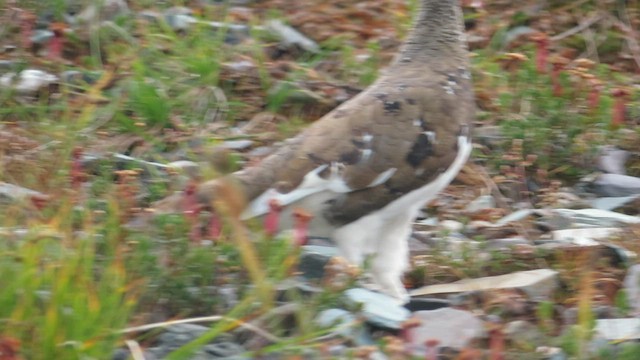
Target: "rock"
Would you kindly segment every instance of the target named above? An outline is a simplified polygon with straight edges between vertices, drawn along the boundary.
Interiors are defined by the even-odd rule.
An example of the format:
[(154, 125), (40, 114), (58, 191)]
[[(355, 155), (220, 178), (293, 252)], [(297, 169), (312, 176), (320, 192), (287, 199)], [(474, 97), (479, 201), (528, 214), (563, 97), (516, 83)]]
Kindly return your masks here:
[(75, 17), (75, 19), (85, 23), (92, 24), (102, 20), (112, 20), (117, 17), (129, 14), (130, 12), (129, 8), (125, 0), (104, 0), (99, 2), (100, 6), (93, 3), (86, 8)]
[(143, 10), (139, 12), (138, 11), (137, 16), (140, 18), (144, 20), (151, 21), (158, 21), (162, 16), (162, 14), (156, 11), (150, 10)]
[(497, 239), (490, 239), (485, 242), (485, 250), (510, 250), (515, 247), (522, 246), (531, 246), (530, 241), (524, 237), (516, 236), (516, 237)]
[(607, 145), (609, 146), (603, 146), (600, 151), (600, 154), (597, 160), (597, 165), (599, 169), (607, 173), (614, 174), (626, 175), (625, 163), (626, 163), (630, 155), (628, 151), (617, 148), (618, 147)]
[(419, 239), (413, 236), (412, 236), (408, 239), (408, 243), (410, 256), (426, 255), (427, 254), (431, 251), (431, 247)]
[(598, 209), (610, 211), (623, 207), (628, 204), (640, 198), (640, 194), (635, 195), (616, 197), (603, 197), (589, 200), (591, 207)]
[(33, 95), (43, 88), (49, 86), (49, 85), (58, 81), (58, 77), (43, 71), (34, 69), (26, 69), (18, 74), (11, 72), (0, 77), (0, 86), (6, 88), (11, 88), (20, 94), (25, 95)]
[(502, 132), (502, 128), (499, 126), (494, 126), (489, 125), (485, 126), (481, 126), (474, 130), (474, 139), (481, 144), (487, 146), (491, 148), (496, 147), (503, 143), (505, 138)]
[(220, 144), (220, 147), (231, 150), (245, 150), (251, 147), (254, 143), (254, 141), (244, 139), (246, 140), (227, 140)]
[(425, 348), (424, 344), (426, 340), (434, 339), (439, 341), (439, 347), (443, 348), (448, 347), (456, 349), (461, 349), (470, 344), (472, 340), (485, 336), (484, 324), (477, 316), (470, 312), (451, 308), (443, 308), (435, 310), (414, 312), (411, 317), (419, 320), (420, 325), (406, 330), (408, 339), (407, 343), (411, 348), (414, 356), (424, 356)]
[(242, 346), (233, 342), (227, 341), (222, 341), (217, 343), (205, 345), (202, 349), (207, 354), (213, 356), (208, 358), (219, 359), (228, 359), (232, 357), (235, 359), (240, 359), (238, 356), (246, 351)]
[(336, 327), (336, 330), (332, 333), (354, 341), (356, 345), (370, 345), (375, 344), (368, 331), (362, 326), (357, 326), (358, 320), (356, 316), (349, 312), (343, 309), (332, 308), (323, 311), (318, 314), (314, 320), (317, 325), (323, 328)]
[(52, 31), (45, 29), (36, 29), (30, 37), (31, 42), (36, 45), (44, 45), (48, 43), (55, 35)]
[(240, 24), (231, 24), (224, 22), (211, 21), (204, 24), (206, 24), (215, 31), (223, 29), (226, 31), (224, 41), (228, 44), (237, 44), (241, 42), (250, 36), (250, 29), (248, 26)]
[(508, 224), (512, 222), (521, 221), (529, 217), (530, 215), (535, 214), (535, 210), (531, 209), (522, 209), (515, 211), (499, 220), (494, 223), (497, 226), (503, 226)]
[(496, 204), (495, 199), (490, 195), (484, 195), (477, 198), (467, 205), (465, 211), (469, 213), (474, 213), (483, 210), (495, 208)]
[(527, 26), (517, 26), (510, 29), (503, 35), (501, 43), (501, 49), (509, 48), (512, 43), (521, 38), (537, 32), (537, 30)]
[(640, 340), (640, 318), (625, 318), (621, 319), (602, 319), (596, 320), (596, 323), (594, 331), (596, 336), (611, 341), (621, 341)]
[(22, 200), (35, 197), (38, 198), (44, 198), (47, 196), (42, 193), (29, 189), (8, 183), (0, 182), (0, 202), (4, 199), (13, 200)]
[(540, 354), (542, 355), (544, 360), (565, 360), (567, 359), (567, 355), (565, 354), (561, 348), (555, 347), (543, 346), (541, 346), (536, 348), (536, 353)]
[(466, 279), (448, 284), (430, 285), (411, 291), (410, 294), (413, 297), (436, 294), (456, 293), (461, 292), (516, 288), (521, 289), (528, 294), (529, 297), (533, 299), (548, 298), (553, 290), (557, 285), (557, 272), (550, 269), (538, 269), (536, 270), (524, 271), (503, 275), (473, 279)]
[(604, 227), (602, 228), (590, 228), (570, 229), (556, 230), (551, 232), (553, 239), (559, 241), (570, 243), (575, 245), (588, 246), (592, 246), (599, 245), (598, 239), (605, 239), (617, 234), (623, 230), (619, 228)]
[(271, 20), (266, 23), (265, 28), (268, 31), (279, 38), (282, 44), (286, 47), (294, 46), (311, 53), (319, 53), (320, 49), (317, 43), (310, 39), (293, 28), (285, 24), (279, 20)]
[(519, 348), (526, 349), (543, 345), (547, 339), (546, 339), (544, 335), (539, 329), (537, 325), (527, 321), (521, 320), (515, 320), (506, 324), (503, 331), (507, 339), (518, 346)]
[(624, 280), (624, 288), (626, 293), (628, 304), (631, 307), (633, 315), (640, 316), (640, 263), (632, 266), (628, 269), (627, 274)]
[[(612, 306), (604, 305), (597, 305), (592, 307), (591, 311), (596, 319), (615, 319), (621, 317), (620, 311), (616, 308)], [(562, 313), (562, 319), (565, 325), (572, 325), (578, 323), (579, 309), (576, 307), (566, 308)]]
[(463, 227), (464, 229), (464, 224), (460, 222), (452, 220), (445, 220), (440, 223), (441, 228), (454, 232), (457, 232), (462, 231)]
[(636, 224), (640, 223), (640, 217), (627, 215), (611, 211), (595, 209), (582, 209), (578, 210), (566, 209), (555, 209), (554, 211), (559, 215), (571, 220), (574, 227), (617, 227), (626, 224)]
[(354, 288), (343, 292), (348, 303), (352, 305), (358, 304), (362, 304), (362, 314), (369, 323), (380, 327), (392, 329), (400, 329), (402, 324), (410, 315), (409, 311), (398, 303), (398, 300), (385, 294), (374, 292), (370, 290), (362, 288)]
[(450, 301), (445, 299), (435, 298), (412, 298), (408, 303), (403, 306), (409, 310), (409, 311), (414, 312), (419, 311), (434, 310), (450, 306)]
[(163, 348), (172, 351), (187, 343), (192, 341), (201, 336), (209, 330), (209, 328), (201, 325), (193, 324), (175, 324), (166, 328), (166, 332), (160, 335), (159, 341)]
[(186, 160), (177, 160), (179, 161), (174, 161), (167, 164), (167, 167), (183, 172), (189, 175), (190, 177), (195, 178), (200, 171), (200, 165), (192, 161)]
[(304, 278), (317, 280), (323, 278), (325, 274), (325, 267), (332, 257), (338, 256), (338, 250), (336, 247), (328, 246), (319, 246), (307, 245), (301, 247), (300, 260), (298, 266), (298, 272), (299, 270)]
[(589, 190), (598, 196), (609, 197), (619, 197), (640, 194), (640, 178), (626, 175), (614, 174), (600, 174), (589, 186)]
[(0, 60), (0, 70), (10, 70), (16, 67), (16, 63), (12, 61), (8, 60), (2, 60), (4, 59)]

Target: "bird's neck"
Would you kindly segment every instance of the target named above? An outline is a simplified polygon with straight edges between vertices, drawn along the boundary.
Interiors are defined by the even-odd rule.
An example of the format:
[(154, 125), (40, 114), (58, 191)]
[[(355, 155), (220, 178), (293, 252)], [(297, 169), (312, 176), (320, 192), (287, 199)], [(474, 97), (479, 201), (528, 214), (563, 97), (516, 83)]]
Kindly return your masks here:
[(421, 0), (421, 5), (414, 21), (413, 28), (404, 43), (395, 61), (396, 64), (421, 62), (426, 58), (441, 58), (448, 61), (453, 60), (465, 61), (467, 56), (466, 42), (463, 38), (463, 21), (462, 12), (458, 0)]

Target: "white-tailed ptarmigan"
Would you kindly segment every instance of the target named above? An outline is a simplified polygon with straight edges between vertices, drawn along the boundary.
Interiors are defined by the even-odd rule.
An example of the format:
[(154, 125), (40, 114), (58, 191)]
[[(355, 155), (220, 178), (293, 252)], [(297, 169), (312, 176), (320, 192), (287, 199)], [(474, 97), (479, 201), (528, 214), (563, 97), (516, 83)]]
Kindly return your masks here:
[(310, 236), (331, 238), (348, 261), (361, 266), (366, 257), (372, 256), (370, 273), (380, 290), (403, 301), (407, 301), (407, 293), (401, 281), (402, 276), (408, 265), (408, 239), (413, 221), (422, 207), (451, 182), (467, 160), (471, 151), (470, 127), (475, 115), (474, 98), (463, 31), (462, 13), (458, 0), (422, 0), (413, 29), (395, 59), (374, 84), (358, 95), (325, 115), (258, 164), (232, 174), (200, 184), (195, 191), (200, 202), (210, 204), (218, 197), (222, 182), (234, 182), (247, 203), (241, 218), (246, 219), (264, 216), (275, 201), (282, 206), (280, 229), (291, 229), (294, 210), (300, 208), (313, 215), (308, 230)]

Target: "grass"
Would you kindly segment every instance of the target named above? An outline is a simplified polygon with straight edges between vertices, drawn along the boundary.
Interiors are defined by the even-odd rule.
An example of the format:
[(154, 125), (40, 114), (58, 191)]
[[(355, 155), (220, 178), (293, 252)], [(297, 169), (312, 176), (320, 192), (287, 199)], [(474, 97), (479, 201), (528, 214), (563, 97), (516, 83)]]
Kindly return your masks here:
[[(299, 251), (285, 239), (265, 237), (257, 223), (248, 231), (232, 217), (225, 220), (222, 238), (215, 242), (194, 242), (189, 237), (193, 225), (182, 215), (159, 215), (136, 227), (135, 219), (146, 218), (142, 209), (180, 188), (185, 179), (136, 164), (123, 164), (105, 156), (84, 168), (83, 181), (74, 181), (73, 149), (100, 152), (104, 148), (162, 162), (164, 152), (201, 162), (200, 150), (188, 142), (209, 129), (224, 129), (214, 137), (202, 140), (208, 146), (234, 137), (232, 129), (262, 109), (287, 114), (290, 120), (277, 125), (279, 136), (290, 136), (316, 117), (307, 105), (294, 102), (305, 94), (297, 85), (316, 80), (316, 67), (338, 60), (340, 69), (322, 77), (329, 82), (364, 88), (375, 80), (386, 53), (375, 40), (360, 44), (350, 35), (335, 36), (322, 43), (320, 54), (296, 57), (294, 69), (277, 79), (275, 62), (266, 53), (276, 40), (253, 27), (249, 42), (234, 47), (225, 43), (228, 33), (200, 23), (185, 33), (175, 32), (165, 22), (146, 23), (122, 16), (85, 38), (70, 39), (77, 48), (73, 63), (51, 61), (19, 49), (14, 58), (21, 68), (30, 64), (54, 72), (72, 69), (91, 75), (85, 83), (63, 85), (55, 92), (42, 92), (37, 99), (26, 99), (10, 91), (0, 91), (0, 131), (16, 131), (43, 147), (11, 143), (19, 150), (0, 144), (0, 181), (17, 184), (49, 195), (42, 210), (27, 198), (0, 202), (0, 345), (13, 342), (24, 359), (104, 359), (129, 338), (148, 346), (154, 337), (121, 330), (151, 322), (155, 315), (163, 320), (223, 314), (201, 338), (169, 355), (169, 359), (188, 359), (204, 343), (277, 309), (275, 285), (294, 274)], [(565, 90), (561, 96), (554, 94), (551, 75), (538, 73), (532, 60), (523, 61), (514, 71), (505, 70), (495, 49), (476, 50), (473, 67), (476, 91), (485, 106), (479, 113), (480, 123), (500, 125), (505, 140), (495, 149), (478, 151), (475, 157), (505, 178), (523, 183), (524, 176), (544, 171), (548, 180), (574, 181), (586, 173), (597, 145), (640, 137), (640, 129), (620, 129), (611, 124), (612, 89), (629, 81), (603, 64), (590, 71), (605, 84), (598, 107), (590, 110), (586, 103), (588, 91), (574, 76), (564, 72), (559, 80)], [(416, 265), (410, 277), (416, 284), (452, 281), (464, 277), (486, 276), (537, 267), (546, 261), (563, 272), (563, 280), (579, 308), (579, 321), (558, 343), (575, 358), (588, 358), (583, 349), (590, 339), (594, 321), (591, 311), (592, 278), (572, 278), (581, 265), (540, 252), (525, 259), (494, 251), (486, 261), (475, 259), (473, 249), (463, 249), (458, 259), (438, 250)], [(292, 290), (286, 294), (291, 303), (306, 304), (293, 314), (293, 328), (276, 322), (264, 326), (280, 339), (261, 350), (260, 354), (279, 353), (301, 354), (308, 350), (323, 353), (319, 341), (329, 330), (317, 328), (312, 319), (320, 311), (339, 303), (339, 289), (329, 289), (309, 298)], [(552, 302), (538, 304), (539, 325), (549, 337), (554, 333)], [(227, 65), (248, 59), (253, 62), (253, 69), (235, 77), (225, 73)], [(393, 24), (398, 33), (406, 32), (409, 17), (399, 13)], [(225, 286), (235, 289), (239, 300), (233, 305), (218, 290)], [(622, 346), (617, 358), (632, 359), (637, 344)], [(229, 19), (227, 7), (204, 10), (219, 20)], [(527, 44), (518, 50), (533, 60), (535, 50)], [(55, 1), (53, 10), (58, 18), (63, 1)], [(22, 4), (38, 11), (39, 1)], [(131, 2), (140, 9), (152, 2)], [(16, 27), (10, 34), (18, 40), (20, 33)], [(268, 17), (282, 16), (281, 12), (270, 11)], [(636, 90), (630, 100), (637, 101), (640, 96)]]

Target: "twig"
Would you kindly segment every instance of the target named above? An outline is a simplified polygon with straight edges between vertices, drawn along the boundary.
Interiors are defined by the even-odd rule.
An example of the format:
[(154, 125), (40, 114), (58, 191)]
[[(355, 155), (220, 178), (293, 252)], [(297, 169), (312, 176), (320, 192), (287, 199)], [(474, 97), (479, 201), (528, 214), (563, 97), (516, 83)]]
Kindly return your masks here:
[(491, 178), (491, 177), (481, 165), (475, 165), (476, 170), (480, 175), (486, 186), (490, 191), (493, 195), (496, 201), (496, 204), (499, 208), (508, 209), (507, 202), (506, 204), (505, 198), (502, 194), (499, 188)]
[[(611, 15), (609, 15), (612, 21), (625, 32), (625, 38), (629, 47), (632, 56), (639, 69), (640, 67), (640, 45), (637, 40), (636, 33), (632, 27), (628, 25)], [(625, 7), (622, 11), (624, 13), (624, 17), (628, 20), (628, 15)]]
[(129, 349), (133, 360), (145, 360), (144, 354), (140, 346), (137, 341), (131, 340), (126, 340), (125, 343)]
[(578, 25), (572, 28), (550, 38), (551, 41), (558, 41), (563, 39), (574, 35), (584, 30), (604, 18), (603, 14), (598, 14), (582, 22)]
[(186, 319), (175, 320), (163, 322), (148, 324), (140, 326), (127, 328), (119, 331), (116, 333), (125, 334), (144, 331), (161, 328), (165, 328), (172, 325), (203, 322), (214, 322), (224, 320), (230, 321), (236, 324), (240, 327), (251, 331), (273, 342), (280, 342), (281, 339), (254, 325), (244, 322), (240, 320), (223, 316), (208, 316), (206, 317), (201, 317)]

